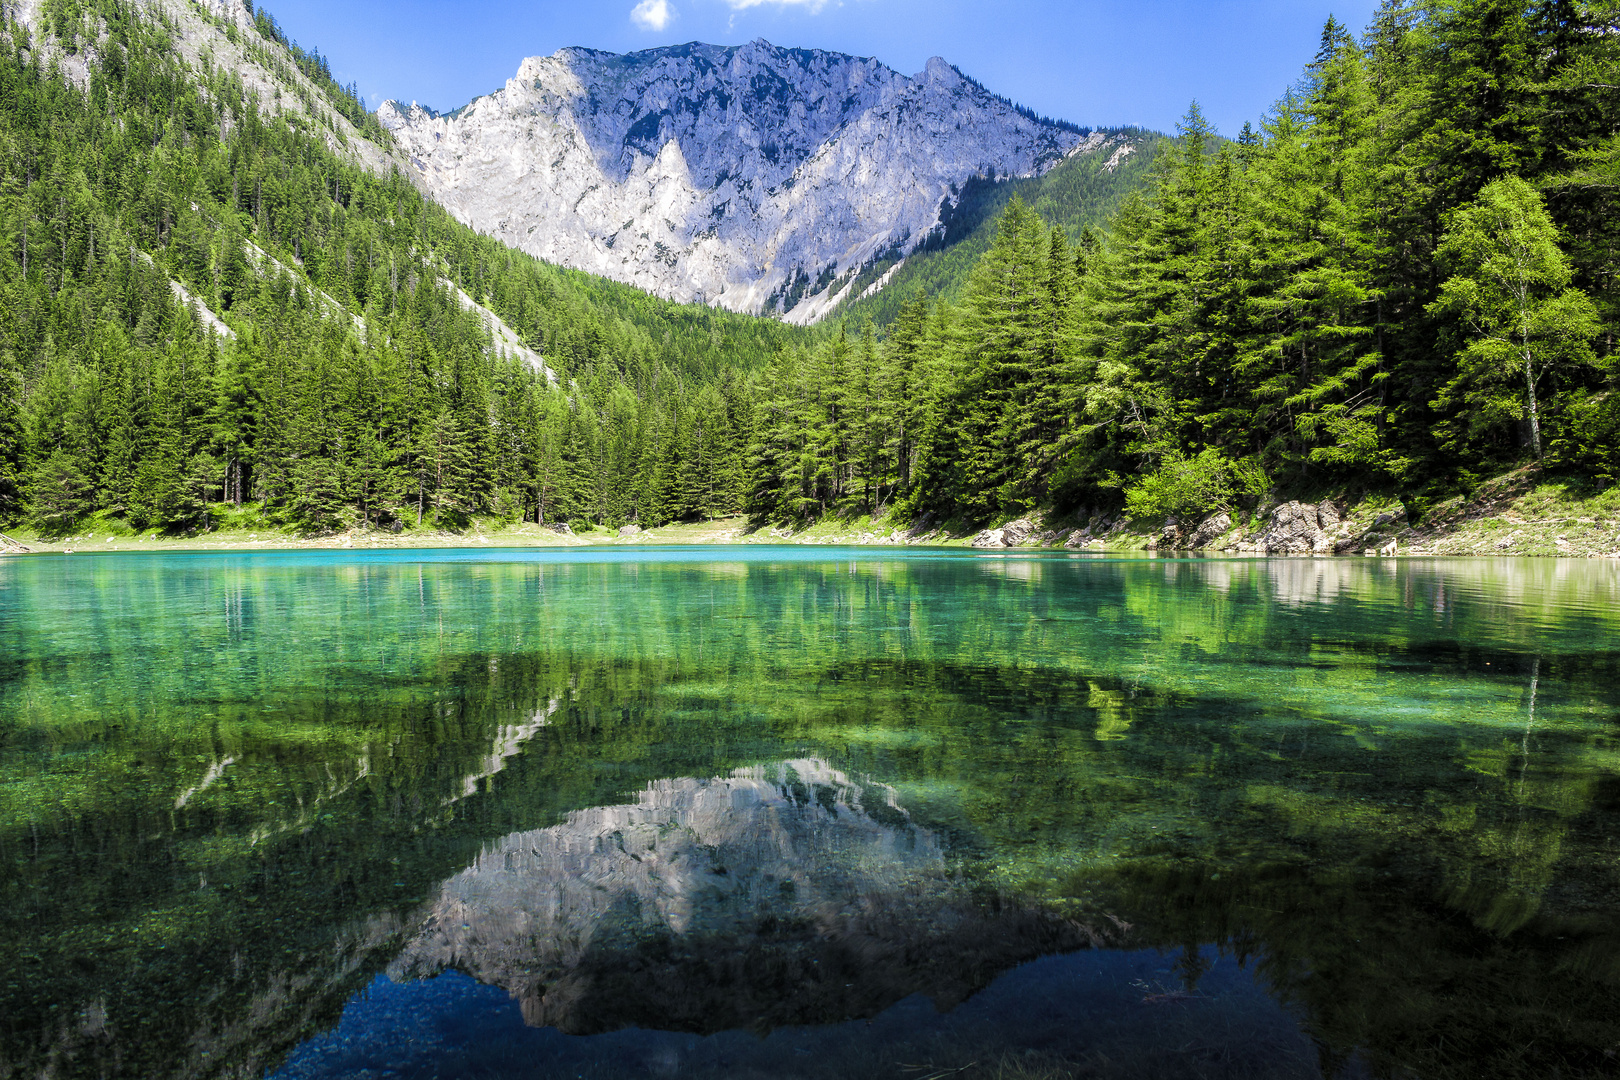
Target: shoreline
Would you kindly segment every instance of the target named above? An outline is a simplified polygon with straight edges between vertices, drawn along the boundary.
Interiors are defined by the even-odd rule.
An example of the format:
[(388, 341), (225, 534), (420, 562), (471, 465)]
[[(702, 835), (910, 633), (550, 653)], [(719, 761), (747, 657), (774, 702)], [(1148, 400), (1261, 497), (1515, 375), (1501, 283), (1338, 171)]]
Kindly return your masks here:
[(1472, 492), (1419, 510), (1391, 496), (1325, 497), (1318, 502), (1272, 501), (1244, 514), (1209, 511), (1180, 518), (1130, 519), (1119, 512), (1082, 510), (1061, 516), (1036, 514), (992, 528), (966, 528), (957, 523), (899, 525), (890, 519), (822, 520), (797, 530), (783, 524), (754, 526), (742, 515), (642, 529), (570, 528), (484, 519), (459, 532), (354, 528), (342, 533), (302, 535), (268, 525), (253, 508), (218, 530), (170, 537), (153, 531), (138, 534), (118, 519), (93, 518), (72, 535), (43, 539), (28, 529), (0, 535), (0, 555), (146, 551), (178, 552), (625, 547), (752, 545), (967, 548), (1004, 552), (1067, 551), (1094, 554), (1153, 553), (1158, 556), (1285, 557), (1620, 558), (1620, 485), (1592, 494), (1546, 478), (1532, 467), (1495, 477)]

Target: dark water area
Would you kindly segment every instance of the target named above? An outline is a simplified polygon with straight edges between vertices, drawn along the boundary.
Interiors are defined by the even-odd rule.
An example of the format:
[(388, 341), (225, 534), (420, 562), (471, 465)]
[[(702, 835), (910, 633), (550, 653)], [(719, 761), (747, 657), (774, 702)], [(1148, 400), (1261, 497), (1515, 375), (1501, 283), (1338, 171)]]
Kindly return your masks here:
[(1597, 1077), (1620, 1075), (1620, 567), (1588, 560), (1184, 560), (752, 546), (732, 549), (105, 555), (0, 561), (0, 1080), (16, 1077), (1249, 1077)]

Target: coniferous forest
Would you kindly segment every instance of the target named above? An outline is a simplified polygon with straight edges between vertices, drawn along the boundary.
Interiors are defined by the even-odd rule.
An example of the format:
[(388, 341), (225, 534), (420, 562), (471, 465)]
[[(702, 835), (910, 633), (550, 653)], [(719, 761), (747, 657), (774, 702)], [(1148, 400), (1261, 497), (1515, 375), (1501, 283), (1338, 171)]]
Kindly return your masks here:
[[(92, 512), (121, 514), (137, 527), (204, 528), (218, 504), (258, 503), (269, 518), (304, 528), (463, 524), (475, 517), (645, 525), (743, 510), (759, 520), (801, 523), (829, 513), (988, 523), (1037, 509), (1106, 506), (1152, 514), (1235, 508), (1270, 491), (1333, 487), (1396, 493), (1418, 505), (1528, 462), (1607, 484), (1620, 475), (1620, 400), (1612, 391), (1620, 297), (1620, 4), (1612, 0), (1388, 0), (1360, 36), (1329, 19), (1315, 60), (1262, 120), (1225, 139), (1194, 108), (1153, 158), (1142, 189), (1095, 229), (1048, 223), (1015, 197), (956, 302), (914, 294), (885, 325), (832, 320), (812, 330), (666, 302), (517, 254), (456, 223), (397, 172), (380, 177), (334, 151), (330, 134), (266, 112), (231, 70), (188, 68), (170, 47), (163, 19), (120, 0), (51, 0), (52, 51), (9, 24), (0, 72), (0, 517), (63, 530)], [(316, 53), (304, 54), (264, 17), (258, 33), (323, 82), (338, 111), (375, 139), (387, 138)], [(503, 354), (456, 289), (501, 316), (550, 369)], [(64, 77), (53, 58), (91, 43), (87, 86)], [(203, 306), (230, 325), (216, 334)]]
[(941, 310), (917, 299), (892, 326), (884, 344), (841, 336), (815, 353), (784, 356), (772, 370), (754, 460), (753, 511), (770, 519), (897, 506), (907, 515), (1003, 520), (1039, 506), (1120, 505), (1144, 514), (1229, 510), (1272, 489), (1334, 486), (1400, 492), (1415, 504), (1529, 461), (1612, 483), (1620, 466), (1620, 399), (1613, 394), (1615, 335), (1620, 315), (1620, 3), (1388, 2), (1359, 39), (1330, 19), (1314, 63), (1260, 124), (1223, 141), (1192, 107), (1173, 146), (1160, 150), (1147, 190), (1122, 208), (1103, 237), (1083, 233), (1076, 246), (1017, 202), (1003, 214), (996, 243), (976, 267), (962, 304)]

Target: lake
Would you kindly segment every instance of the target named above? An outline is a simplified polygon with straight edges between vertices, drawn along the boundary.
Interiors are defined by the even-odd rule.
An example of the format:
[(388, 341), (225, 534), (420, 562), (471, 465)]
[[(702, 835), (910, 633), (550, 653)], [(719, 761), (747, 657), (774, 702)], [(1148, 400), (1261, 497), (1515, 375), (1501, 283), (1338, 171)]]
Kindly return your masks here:
[(1596, 1077), (1620, 1074), (1620, 564), (1594, 560), (1169, 559), (1029, 553), (761, 547), (35, 556), (0, 560), (0, 1077), (1002, 1077)]

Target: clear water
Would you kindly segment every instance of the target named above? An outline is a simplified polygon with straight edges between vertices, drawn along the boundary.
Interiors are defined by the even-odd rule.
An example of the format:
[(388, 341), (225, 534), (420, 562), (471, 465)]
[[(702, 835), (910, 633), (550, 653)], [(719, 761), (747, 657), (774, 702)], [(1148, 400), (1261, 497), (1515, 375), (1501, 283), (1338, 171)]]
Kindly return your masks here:
[(0, 562), (0, 1076), (506, 1077), (1594, 1077), (1620, 1074), (1620, 566), (1598, 561), (1175, 560), (755, 546), (742, 548), (25, 557)]

